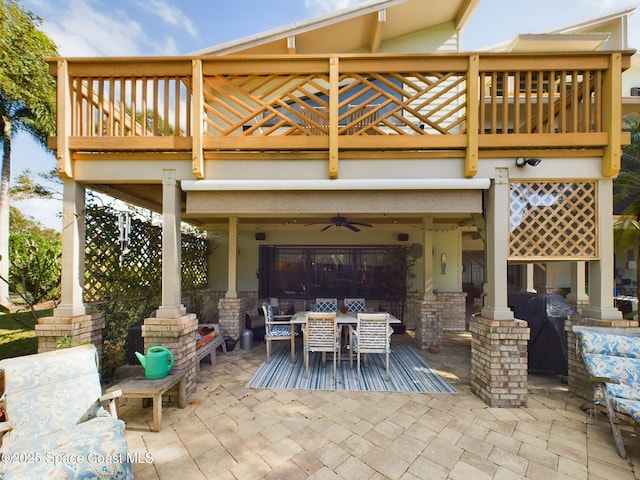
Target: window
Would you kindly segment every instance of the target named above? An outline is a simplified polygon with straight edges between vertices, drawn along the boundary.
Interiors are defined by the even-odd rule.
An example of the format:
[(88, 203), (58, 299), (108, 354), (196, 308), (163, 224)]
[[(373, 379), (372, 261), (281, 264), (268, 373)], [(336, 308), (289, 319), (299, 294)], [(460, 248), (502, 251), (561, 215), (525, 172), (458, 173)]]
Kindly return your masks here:
[(260, 246), (260, 297), (297, 298), (313, 298), (322, 296), (339, 297), (356, 296), (370, 298), (398, 299), (404, 296), (406, 290), (407, 264), (406, 248), (398, 246), (358, 247), (348, 246), (327, 247), (320, 246)]

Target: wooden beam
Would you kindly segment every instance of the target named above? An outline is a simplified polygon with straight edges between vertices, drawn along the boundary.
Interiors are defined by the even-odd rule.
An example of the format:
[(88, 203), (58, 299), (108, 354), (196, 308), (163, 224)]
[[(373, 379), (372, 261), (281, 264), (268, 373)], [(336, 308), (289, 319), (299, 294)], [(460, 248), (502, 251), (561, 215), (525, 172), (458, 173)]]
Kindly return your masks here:
[(610, 65), (604, 76), (604, 104), (610, 107), (603, 109), (603, 127), (608, 133), (608, 141), (604, 148), (604, 153), (602, 165), (602, 175), (606, 177), (614, 176), (618, 174), (621, 167), (622, 125), (622, 103), (621, 99), (622, 93), (621, 85), (622, 67), (622, 57), (620, 53), (613, 52), (611, 55)]
[(68, 64), (66, 60), (59, 59), (57, 65), (57, 137), (56, 141), (57, 171), (61, 178), (73, 179), (71, 152), (69, 146), (69, 137), (71, 134), (71, 122), (72, 118), (71, 109), (71, 91), (69, 83), (69, 79)]
[(339, 114), (339, 59), (336, 57), (331, 57), (329, 61), (329, 178), (334, 179), (338, 178), (338, 164), (339, 160), (338, 153), (338, 140), (339, 124), (338, 120)]
[(203, 145), (204, 125), (204, 105), (202, 61), (198, 59), (194, 59), (192, 65), (192, 100), (193, 104), (192, 113), (193, 118), (192, 125), (193, 132), (192, 151), (192, 170), (194, 177), (200, 179), (205, 177), (204, 166)]
[(287, 52), (290, 54), (296, 54), (296, 37), (293, 35), (287, 37)]
[(371, 42), (371, 52), (374, 53), (380, 52), (379, 51), (382, 39), (383, 32), (386, 21), (386, 8), (377, 12), (374, 28), (372, 33)]
[(478, 150), (479, 112), (479, 59), (478, 55), (470, 55), (466, 83), (466, 107), (467, 123), (466, 127), (467, 139), (467, 146), (464, 167), (464, 177), (469, 178), (474, 177), (478, 172)]

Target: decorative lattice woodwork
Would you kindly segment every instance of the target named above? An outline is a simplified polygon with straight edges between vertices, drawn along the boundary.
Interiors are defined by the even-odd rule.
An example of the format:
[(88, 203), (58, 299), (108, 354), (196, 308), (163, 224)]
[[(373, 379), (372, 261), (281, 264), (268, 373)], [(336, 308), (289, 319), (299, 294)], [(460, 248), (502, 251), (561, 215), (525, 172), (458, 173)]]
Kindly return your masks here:
[[(117, 214), (99, 209), (89, 209), (86, 216), (85, 273), (84, 300), (88, 303), (96, 303), (114, 299), (122, 299), (144, 297), (161, 290), (162, 264), (162, 228), (138, 219), (132, 219), (125, 254), (121, 248)], [(206, 287), (208, 271), (207, 264), (209, 245), (206, 239), (193, 235), (182, 233), (182, 287), (183, 291)]]
[(524, 260), (561, 259), (592, 259), (598, 256), (597, 239), (597, 195), (595, 182), (511, 182), (510, 187), (510, 206), (509, 210), (510, 230), (510, 259)]

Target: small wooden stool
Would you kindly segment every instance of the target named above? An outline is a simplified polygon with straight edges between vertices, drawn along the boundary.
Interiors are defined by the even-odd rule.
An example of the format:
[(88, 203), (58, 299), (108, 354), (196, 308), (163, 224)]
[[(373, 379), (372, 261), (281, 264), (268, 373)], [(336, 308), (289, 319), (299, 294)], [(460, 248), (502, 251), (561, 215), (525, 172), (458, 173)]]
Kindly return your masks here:
[(122, 398), (153, 398), (153, 423), (152, 430), (157, 432), (161, 430), (162, 426), (162, 395), (171, 388), (178, 384), (178, 407), (183, 409), (186, 405), (186, 370), (179, 368), (172, 368), (169, 374), (165, 378), (150, 380), (145, 378), (144, 374), (131, 377), (109, 388), (108, 392), (118, 390), (122, 391)]

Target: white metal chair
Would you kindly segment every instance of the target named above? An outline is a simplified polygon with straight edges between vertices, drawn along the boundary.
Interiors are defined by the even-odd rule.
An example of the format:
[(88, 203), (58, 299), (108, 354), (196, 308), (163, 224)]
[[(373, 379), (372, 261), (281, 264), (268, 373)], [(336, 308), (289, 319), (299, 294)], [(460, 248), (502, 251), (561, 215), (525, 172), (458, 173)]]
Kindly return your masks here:
[(322, 352), (322, 360), (326, 365), (326, 352), (333, 352), (333, 376), (335, 381), (337, 363), (340, 359), (340, 329), (338, 328), (336, 312), (311, 312), (306, 314), (306, 323), (303, 327), (303, 346), (305, 369), (305, 377), (309, 378), (309, 352)]
[(349, 325), (350, 361), (350, 366), (353, 367), (353, 351), (357, 356), (357, 379), (360, 380), (361, 354), (377, 353), (385, 355), (386, 374), (385, 380), (389, 381), (389, 355), (390, 351), (391, 337), (393, 330), (389, 323), (389, 313), (358, 313), (356, 327)]
[[(291, 363), (295, 362), (295, 334), (296, 336), (295, 326), (290, 324), (290, 316), (288, 315), (282, 315), (274, 316), (271, 305), (265, 303), (262, 305), (265, 321), (265, 337), (267, 356), (267, 360), (269, 360), (271, 352), (271, 342), (281, 340), (290, 340), (291, 356)], [(289, 318), (288, 320), (281, 320), (286, 317)]]

